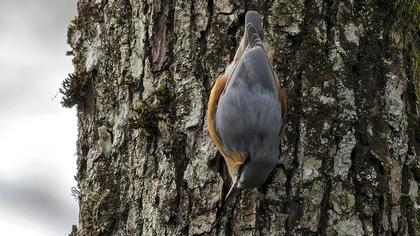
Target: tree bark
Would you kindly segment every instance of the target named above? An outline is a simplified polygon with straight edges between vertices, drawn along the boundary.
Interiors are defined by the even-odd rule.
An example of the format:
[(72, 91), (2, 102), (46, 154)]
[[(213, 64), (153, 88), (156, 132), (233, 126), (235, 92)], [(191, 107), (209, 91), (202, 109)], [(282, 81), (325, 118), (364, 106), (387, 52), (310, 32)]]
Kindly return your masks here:
[[(404, 34), (393, 2), (369, 0), (276, 0), (270, 1), (186, 0), (175, 1), (165, 0), (142, 1), (128, 0), (78, 0), (78, 15), (69, 27), (68, 41), (71, 46), (75, 71), (63, 82), (64, 106), (77, 105), (79, 130), (77, 145), (77, 176), (79, 193), (80, 219), (76, 235), (360, 235), (420, 235), (420, 197), (418, 188), (420, 179), (420, 84), (409, 49), (404, 44)], [(261, 188), (250, 190), (239, 190), (225, 202), (224, 198), (230, 183), (224, 162), (209, 138), (205, 118), (208, 97), (214, 81), (232, 59), (243, 32), (245, 10), (257, 10), (262, 16), (266, 39), (273, 49), (274, 66), (288, 95), (288, 111), (281, 149), (281, 163)]]

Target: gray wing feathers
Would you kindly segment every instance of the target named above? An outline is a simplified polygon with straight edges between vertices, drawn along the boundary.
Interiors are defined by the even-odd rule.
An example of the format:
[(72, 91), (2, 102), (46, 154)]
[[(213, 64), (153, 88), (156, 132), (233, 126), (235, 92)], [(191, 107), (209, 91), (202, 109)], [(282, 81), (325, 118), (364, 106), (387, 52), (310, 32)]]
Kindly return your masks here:
[[(260, 150), (268, 150), (272, 148), (271, 145), (278, 145), (278, 140), (272, 138), (278, 136), (281, 126), (281, 110), (278, 100), (268, 91), (261, 86), (256, 86), (251, 88), (239, 81), (238, 86), (234, 88), (227, 94), (223, 96), (219, 103), (216, 115), (216, 128), (223, 142), (225, 148), (228, 152), (239, 151), (244, 152), (248, 151), (253, 154)], [(268, 146), (262, 146), (263, 144)]]
[(268, 59), (262, 41), (263, 36), (261, 30), (261, 25), (259, 13), (250, 11), (246, 13), (245, 21), (246, 21), (244, 38), (241, 44), (244, 50), (239, 59), (234, 61), (235, 63), (227, 68), (229, 79), (219, 100), (217, 107), (215, 118), (216, 131), (221, 139), (223, 143), (224, 148), (227, 153), (239, 152), (248, 158), (248, 164), (245, 164), (237, 187), (254, 187), (259, 186), (266, 180), (268, 175), (276, 165), (278, 160), (280, 143), (279, 136), (282, 124), (282, 120), (281, 107), (278, 96), (278, 80)]
[(247, 49), (236, 66), (233, 70), (231, 78), (228, 83), (224, 92), (225, 93), (233, 87), (237, 86), (238, 81), (241, 80), (246, 84), (251, 87), (257, 85), (261, 85), (266, 89), (272, 92), (277, 96), (277, 86), (276, 77), (274, 73), (263, 48), (258, 46), (251, 49)]
[[(252, 153), (258, 150), (267, 150), (271, 149), (270, 145), (278, 145), (278, 140), (272, 137), (277, 137), (280, 131), (281, 125), (281, 109), (278, 100), (275, 78), (263, 48), (258, 46), (251, 49), (247, 49), (236, 67), (228, 84), (220, 99), (216, 115), (216, 129), (222, 140), (227, 151), (248, 151)], [(260, 145), (269, 145), (265, 148)]]

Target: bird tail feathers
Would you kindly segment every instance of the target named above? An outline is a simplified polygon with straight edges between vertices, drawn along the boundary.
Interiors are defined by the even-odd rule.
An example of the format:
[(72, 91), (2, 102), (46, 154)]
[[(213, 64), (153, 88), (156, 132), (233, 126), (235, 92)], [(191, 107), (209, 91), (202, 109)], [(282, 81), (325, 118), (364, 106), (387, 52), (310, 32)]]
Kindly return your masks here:
[(255, 11), (249, 11), (246, 13), (245, 20), (245, 38), (244, 36), (245, 42), (245, 48), (249, 46), (252, 48), (253, 47), (260, 43), (262, 44), (263, 38), (263, 34), (261, 28), (261, 22), (260, 15)]

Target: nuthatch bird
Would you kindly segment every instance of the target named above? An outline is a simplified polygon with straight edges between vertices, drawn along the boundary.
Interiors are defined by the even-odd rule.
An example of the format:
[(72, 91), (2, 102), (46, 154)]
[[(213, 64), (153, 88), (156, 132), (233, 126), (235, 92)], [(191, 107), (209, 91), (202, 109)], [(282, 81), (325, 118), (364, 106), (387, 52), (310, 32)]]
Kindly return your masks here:
[(209, 98), (207, 116), (210, 136), (217, 148), (223, 156), (233, 183), (226, 197), (226, 199), (234, 188), (253, 188), (261, 186), (266, 180), (278, 163), (280, 152), (280, 135), (286, 110), (286, 98), (271, 64), (271, 52), (263, 41), (264, 37), (261, 28), (260, 15), (254, 11), (247, 11), (245, 18), (245, 32), (232, 63), (228, 65), (224, 73), (216, 81)]

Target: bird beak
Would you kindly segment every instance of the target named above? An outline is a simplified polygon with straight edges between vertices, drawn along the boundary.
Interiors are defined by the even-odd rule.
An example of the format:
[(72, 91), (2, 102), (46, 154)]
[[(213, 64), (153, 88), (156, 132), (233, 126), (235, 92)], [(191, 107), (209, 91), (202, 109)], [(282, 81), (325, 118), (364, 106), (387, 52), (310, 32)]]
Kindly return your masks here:
[(243, 169), (244, 163), (245, 162), (239, 162), (235, 163), (235, 165), (239, 165), (238, 171), (236, 176), (233, 180), (233, 183), (225, 198), (226, 201), (227, 199), (235, 187), (237, 187), (238, 181), (238, 180), (240, 177)]
[(237, 176), (234, 180), (232, 185), (225, 198), (225, 202), (233, 190), (236, 186), (238, 181), (238, 180)]

